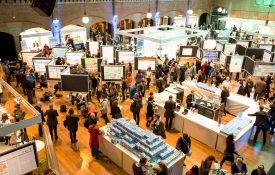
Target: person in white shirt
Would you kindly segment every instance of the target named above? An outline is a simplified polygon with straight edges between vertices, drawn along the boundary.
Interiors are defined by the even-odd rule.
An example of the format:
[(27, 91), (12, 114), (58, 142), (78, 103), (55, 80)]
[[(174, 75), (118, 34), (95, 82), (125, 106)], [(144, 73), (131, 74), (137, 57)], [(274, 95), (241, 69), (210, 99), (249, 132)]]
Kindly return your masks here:
[[(1, 117), (0, 126), (1, 127), (5, 127), (11, 124), (11, 123), (7, 114), (8, 113), (3, 113)], [(5, 144), (8, 145), (11, 137), (11, 134), (7, 134), (5, 137)]]
[(150, 86), (150, 85), (152, 74), (151, 67), (148, 67), (147, 71), (146, 72), (147, 86), (147, 90)]
[(231, 87), (231, 85), (230, 78), (228, 77), (225, 78), (227, 79), (222, 82), (222, 87), (227, 87), (225, 88), (229, 90)]

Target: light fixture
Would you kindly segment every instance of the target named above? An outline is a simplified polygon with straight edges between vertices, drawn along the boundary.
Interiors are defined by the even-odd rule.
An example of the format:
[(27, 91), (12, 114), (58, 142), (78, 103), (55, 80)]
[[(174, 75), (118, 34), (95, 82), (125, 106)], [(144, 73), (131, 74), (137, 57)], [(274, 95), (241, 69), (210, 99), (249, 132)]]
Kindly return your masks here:
[(193, 14), (193, 10), (191, 9), (190, 9), (186, 12), (190, 15), (192, 15)]
[(223, 9), (222, 7), (219, 7), (218, 10), (219, 13), (221, 13)]
[(57, 18), (53, 20), (54, 25), (55, 24), (59, 23), (59, 20)]
[(148, 10), (146, 17), (149, 19), (153, 18), (152, 17), (152, 13), (150, 11), (150, 0), (148, 0), (149, 7)]
[(163, 18), (168, 18), (168, 16), (164, 16)]
[(275, 5), (270, 4), (269, 6), (269, 10), (267, 16), (267, 18), (265, 22), (265, 25), (261, 27), (259, 33), (264, 34), (269, 34), (270, 32), (270, 27), (268, 26), (269, 20), (270, 9)]
[(86, 13), (86, 0), (84, 0), (84, 16), (82, 18), (82, 22), (85, 24), (89, 23), (89, 18)]

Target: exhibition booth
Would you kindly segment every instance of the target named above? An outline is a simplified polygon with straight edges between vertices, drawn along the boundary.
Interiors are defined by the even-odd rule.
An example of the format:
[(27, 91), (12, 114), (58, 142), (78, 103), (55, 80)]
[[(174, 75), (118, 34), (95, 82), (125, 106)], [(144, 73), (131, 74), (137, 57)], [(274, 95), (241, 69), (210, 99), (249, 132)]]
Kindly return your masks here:
[(65, 45), (66, 43), (68, 38), (69, 38), (73, 39), (76, 50), (84, 50), (85, 48), (84, 43), (86, 43), (87, 39), (87, 35), (86, 28), (84, 27), (79, 26), (75, 25), (68, 25), (62, 28), (61, 29), (62, 37), (62, 41)]
[(150, 27), (133, 29), (129, 30), (124, 30), (117, 32), (117, 35), (126, 36), (132, 38), (137, 39), (137, 44), (136, 57), (145, 57), (160, 56), (162, 59), (164, 55), (167, 55), (169, 59), (176, 58), (177, 49), (181, 46), (186, 46), (189, 38), (194, 38), (203, 36), (203, 37), (207, 35), (207, 32), (205, 31), (198, 30), (186, 28), (181, 28), (170, 26), (163, 25), (163, 26)]
[(61, 73), (69, 66), (65, 65), (56, 65), (56, 59), (52, 59), (49, 63), (45, 65), (46, 72), (46, 76), (48, 81), (54, 80), (55, 81), (60, 81), (61, 77)]
[(126, 65), (114, 65), (106, 64), (102, 63), (101, 66), (101, 78), (102, 82), (114, 82), (118, 84), (122, 83), (121, 82), (121, 78), (123, 77), (126, 77)]

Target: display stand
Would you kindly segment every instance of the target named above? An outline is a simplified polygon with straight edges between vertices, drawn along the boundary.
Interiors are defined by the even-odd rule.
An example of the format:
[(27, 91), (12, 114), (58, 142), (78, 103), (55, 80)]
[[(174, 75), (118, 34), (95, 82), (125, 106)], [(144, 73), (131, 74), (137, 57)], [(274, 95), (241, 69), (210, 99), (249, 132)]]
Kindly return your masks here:
[(100, 66), (102, 62), (102, 59), (100, 58), (84, 58), (86, 59), (81, 59), (81, 63), (87, 72), (100, 72)]
[(135, 61), (135, 52), (133, 51), (128, 51), (118, 50), (120, 51), (116, 51), (116, 63), (119, 63), (124, 62), (124, 64), (132, 63), (130, 64), (134, 65)]
[(44, 57), (40, 57), (38, 56), (40, 55), (36, 56), (32, 58), (33, 66), (35, 72), (41, 74), (45, 74), (46, 72), (46, 65), (52, 61), (52, 58)]
[(108, 65), (102, 64), (101, 67), (101, 74), (102, 82), (114, 82), (118, 84), (120, 84), (122, 80), (121, 79), (122, 77), (126, 77), (126, 66), (124, 65)]
[(156, 58), (152, 57), (136, 57), (135, 60), (135, 70), (138, 70), (145, 71), (149, 68), (147, 67), (151, 67), (151, 70), (154, 71), (156, 70)]
[(214, 50), (203, 50), (202, 57), (202, 62), (206, 61), (209, 62), (213, 60), (214, 62), (218, 62), (219, 60), (220, 51)]
[(67, 52), (68, 48), (69, 47), (53, 47), (52, 49), (53, 57), (56, 58), (60, 57), (61, 58), (65, 58), (65, 53)]
[(76, 63), (81, 64), (81, 60), (85, 58), (85, 52), (65, 52), (65, 57), (68, 64), (73, 65), (78, 64)]
[(61, 80), (61, 73), (69, 66), (65, 65), (55, 65), (56, 61), (56, 59), (54, 59), (46, 65), (46, 76), (48, 81), (54, 80), (52, 81), (57, 81)]
[(110, 46), (102, 45), (100, 48), (100, 53), (101, 57), (103, 60), (107, 61), (108, 64), (113, 63), (114, 63), (115, 59), (115, 55), (116, 47), (114, 46)]
[(29, 52), (21, 51), (20, 54), (21, 52), (21, 57), (23, 62), (26, 62), (28, 66), (33, 66), (32, 58), (40, 54), (40, 52)]
[(70, 67), (67, 67), (61, 74), (61, 83), (62, 89), (63, 91), (78, 92), (89, 92), (89, 76), (84, 74), (71, 74), (70, 71)]

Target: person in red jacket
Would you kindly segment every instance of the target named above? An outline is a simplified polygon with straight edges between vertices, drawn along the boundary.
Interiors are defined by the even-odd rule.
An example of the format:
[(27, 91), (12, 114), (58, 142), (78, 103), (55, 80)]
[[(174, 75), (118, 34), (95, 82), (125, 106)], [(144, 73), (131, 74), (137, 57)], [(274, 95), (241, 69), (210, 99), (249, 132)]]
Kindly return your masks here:
[(99, 157), (99, 140), (98, 138), (100, 134), (100, 132), (99, 127), (95, 124), (97, 123), (90, 125), (88, 129), (88, 130), (90, 134), (90, 139), (89, 143), (91, 150), (92, 156), (96, 159), (100, 158)]

